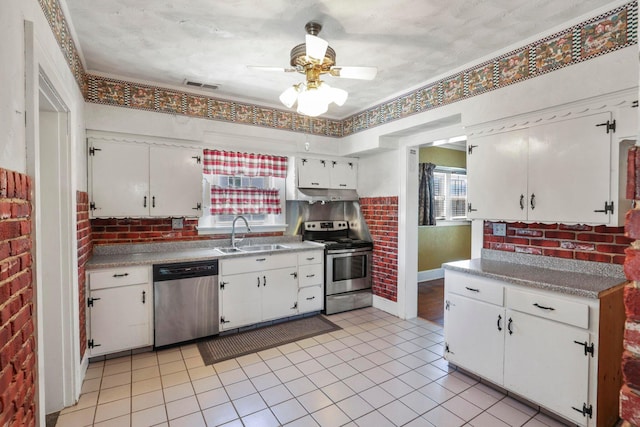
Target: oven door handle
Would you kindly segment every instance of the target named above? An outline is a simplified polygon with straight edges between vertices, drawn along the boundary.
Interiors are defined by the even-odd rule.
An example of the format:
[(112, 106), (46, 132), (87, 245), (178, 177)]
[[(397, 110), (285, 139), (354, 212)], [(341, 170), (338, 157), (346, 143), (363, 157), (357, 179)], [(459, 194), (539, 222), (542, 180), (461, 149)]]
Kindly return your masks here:
[(345, 249), (343, 250), (330, 250), (326, 252), (327, 257), (344, 257), (361, 255), (372, 254), (373, 250), (371, 249)]

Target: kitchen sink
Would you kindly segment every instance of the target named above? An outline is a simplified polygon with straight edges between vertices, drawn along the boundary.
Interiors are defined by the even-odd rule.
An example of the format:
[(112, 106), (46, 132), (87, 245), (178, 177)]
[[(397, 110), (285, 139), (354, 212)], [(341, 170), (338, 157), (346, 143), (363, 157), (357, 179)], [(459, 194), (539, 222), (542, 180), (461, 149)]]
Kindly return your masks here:
[(288, 249), (288, 247), (280, 244), (264, 244), (266, 245), (261, 245), (243, 246), (239, 248), (241, 251), (252, 252), (265, 251), (269, 251), (283, 249)]
[(279, 244), (266, 244), (264, 245), (255, 245), (235, 247), (217, 247), (216, 250), (224, 254), (240, 253), (245, 252), (251, 252), (270, 251), (282, 249), (288, 249), (288, 246), (283, 245)]
[(216, 248), (216, 250), (224, 254), (237, 253), (242, 252), (240, 249), (233, 247), (220, 247)]

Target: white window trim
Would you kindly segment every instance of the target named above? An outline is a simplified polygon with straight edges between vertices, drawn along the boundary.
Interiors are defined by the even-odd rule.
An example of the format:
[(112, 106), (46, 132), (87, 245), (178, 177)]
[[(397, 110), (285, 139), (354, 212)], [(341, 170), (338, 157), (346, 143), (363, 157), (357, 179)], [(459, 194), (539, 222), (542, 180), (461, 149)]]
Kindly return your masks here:
[(459, 217), (453, 218), (451, 215), (451, 203), (448, 203), (451, 199), (449, 192), (452, 174), (462, 174), (466, 176), (466, 169), (462, 168), (442, 166), (436, 166), (433, 173), (437, 172), (446, 174), (445, 177), (445, 214), (444, 218), (440, 217), (436, 217), (436, 222), (435, 226), (449, 226), (464, 225), (472, 223), (467, 217), (466, 202), (465, 205), (465, 217)]

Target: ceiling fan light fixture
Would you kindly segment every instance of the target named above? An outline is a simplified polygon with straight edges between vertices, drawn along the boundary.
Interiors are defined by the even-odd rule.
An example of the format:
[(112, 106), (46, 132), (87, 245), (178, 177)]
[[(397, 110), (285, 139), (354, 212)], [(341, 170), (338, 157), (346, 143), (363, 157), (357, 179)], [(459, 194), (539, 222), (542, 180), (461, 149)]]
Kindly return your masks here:
[(308, 88), (298, 94), (298, 104), (297, 111), (298, 113), (312, 117), (318, 116), (327, 112), (329, 104), (322, 99), (322, 94), (318, 92), (318, 89), (310, 89)]
[(297, 84), (286, 89), (279, 97), (280, 101), (288, 108), (291, 108), (295, 103), (298, 97), (299, 88)]

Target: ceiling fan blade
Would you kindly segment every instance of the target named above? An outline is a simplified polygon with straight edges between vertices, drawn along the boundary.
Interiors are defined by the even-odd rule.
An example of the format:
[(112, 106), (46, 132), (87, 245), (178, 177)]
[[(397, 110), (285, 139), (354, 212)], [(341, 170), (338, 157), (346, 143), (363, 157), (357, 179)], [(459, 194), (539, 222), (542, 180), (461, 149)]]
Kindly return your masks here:
[(367, 80), (373, 80), (377, 73), (377, 67), (359, 67), (355, 66), (337, 67), (335, 66), (330, 69), (330, 75), (335, 77), (356, 79)]
[(247, 68), (252, 69), (254, 69), (264, 71), (268, 71), (287, 72), (294, 72), (298, 71), (294, 68), (289, 68), (270, 66), (254, 66), (248, 65)]
[(318, 61), (322, 62), (325, 56), (326, 51), (328, 46), (328, 42), (316, 36), (307, 33), (305, 40), (306, 48), (306, 55), (311, 58)]

